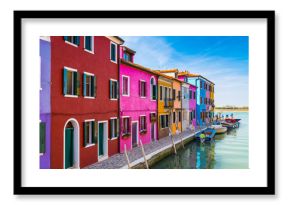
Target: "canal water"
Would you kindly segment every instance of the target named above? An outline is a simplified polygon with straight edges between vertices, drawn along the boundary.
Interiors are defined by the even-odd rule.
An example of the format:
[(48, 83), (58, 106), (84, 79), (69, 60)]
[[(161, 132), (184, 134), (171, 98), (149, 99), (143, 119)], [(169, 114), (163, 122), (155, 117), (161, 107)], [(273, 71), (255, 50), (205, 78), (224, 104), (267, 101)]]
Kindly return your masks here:
[[(235, 129), (231, 130), (224, 134), (215, 135), (215, 140), (211, 142), (202, 144), (202, 143), (193, 141), (187, 144), (184, 149), (179, 149), (177, 155), (171, 155), (165, 158), (150, 168), (155, 169), (247, 169), (248, 167), (248, 112), (234, 112), (234, 117), (241, 119), (240, 123), (240, 127)], [(232, 113), (223, 113), (224, 115), (228, 114), (230, 115)]]

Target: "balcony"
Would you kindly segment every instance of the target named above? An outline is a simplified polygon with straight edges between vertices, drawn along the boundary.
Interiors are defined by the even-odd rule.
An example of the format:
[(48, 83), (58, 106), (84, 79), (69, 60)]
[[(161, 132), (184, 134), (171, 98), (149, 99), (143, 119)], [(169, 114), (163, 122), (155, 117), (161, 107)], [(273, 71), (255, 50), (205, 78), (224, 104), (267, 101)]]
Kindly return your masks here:
[(171, 98), (168, 98), (164, 99), (164, 106), (165, 108), (169, 108), (173, 107), (173, 100)]

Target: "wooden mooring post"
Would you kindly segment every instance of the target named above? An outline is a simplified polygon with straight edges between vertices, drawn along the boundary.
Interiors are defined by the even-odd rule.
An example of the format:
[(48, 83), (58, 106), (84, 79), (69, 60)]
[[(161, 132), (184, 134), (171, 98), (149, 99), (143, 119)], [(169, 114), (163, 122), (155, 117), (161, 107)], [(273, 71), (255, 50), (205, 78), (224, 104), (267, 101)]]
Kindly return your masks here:
[(143, 145), (142, 141), (140, 139), (139, 143), (140, 142), (142, 152), (144, 159), (145, 164), (147, 169), (149, 169), (148, 163), (146, 157)]
[(125, 143), (124, 150), (124, 151), (127, 163), (128, 167), (129, 170), (131, 167), (128, 155), (127, 154), (127, 150), (126, 145)]

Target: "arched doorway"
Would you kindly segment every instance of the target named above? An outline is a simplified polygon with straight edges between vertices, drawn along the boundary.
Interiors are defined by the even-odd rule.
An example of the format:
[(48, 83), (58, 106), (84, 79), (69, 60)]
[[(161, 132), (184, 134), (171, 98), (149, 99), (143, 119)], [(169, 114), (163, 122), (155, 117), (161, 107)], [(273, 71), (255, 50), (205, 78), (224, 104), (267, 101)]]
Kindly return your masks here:
[(76, 119), (70, 119), (65, 123), (64, 130), (64, 139), (63, 154), (64, 158), (63, 162), (63, 166), (65, 169), (70, 168), (79, 168), (79, 125)]

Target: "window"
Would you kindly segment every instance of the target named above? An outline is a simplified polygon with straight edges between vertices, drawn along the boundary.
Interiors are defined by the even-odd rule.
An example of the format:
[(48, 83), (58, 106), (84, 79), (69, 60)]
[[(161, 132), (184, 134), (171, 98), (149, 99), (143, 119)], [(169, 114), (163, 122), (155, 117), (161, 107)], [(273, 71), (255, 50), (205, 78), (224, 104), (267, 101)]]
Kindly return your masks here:
[(80, 77), (78, 71), (74, 69), (72, 69), (65, 67), (63, 70), (63, 94), (66, 96), (79, 96), (80, 92), (79, 86), (80, 84)]
[(168, 128), (168, 122), (169, 118), (168, 115), (161, 115), (160, 118), (160, 127), (163, 128)]
[(123, 135), (130, 134), (130, 118), (128, 117), (124, 117), (123, 120), (123, 126), (122, 133)]
[(118, 99), (119, 96), (118, 95), (119, 91), (118, 93), (118, 84), (117, 80), (110, 80), (110, 99)]
[(150, 83), (151, 85), (151, 100), (156, 100), (157, 98), (157, 85), (156, 85), (154, 77), (151, 77)]
[(173, 94), (172, 92), (173, 100), (177, 99), (176, 98), (176, 91), (177, 90), (173, 89)]
[(146, 97), (146, 82), (144, 81), (139, 81), (139, 89), (140, 87), (139, 92), (141, 97)]
[(117, 45), (115, 43), (111, 42), (110, 47), (110, 60), (115, 63), (117, 63)]
[(200, 81), (200, 87), (202, 90), (202, 81)]
[(164, 87), (160, 86), (160, 100), (163, 100), (163, 88)]
[(132, 55), (127, 52), (124, 52), (124, 57), (123, 55), (124, 60), (132, 62)]
[(115, 138), (119, 136), (119, 119), (115, 118), (111, 119), (110, 120), (110, 137), (111, 139)]
[(176, 112), (173, 112), (173, 123), (177, 122), (176, 121)]
[(93, 36), (84, 36), (84, 46), (85, 50), (90, 52), (94, 52), (94, 41)]
[(89, 73), (86, 73), (86, 71), (83, 75), (83, 95), (86, 97), (95, 97), (96, 95), (96, 79), (94, 75)]
[(130, 95), (129, 91), (130, 87), (129, 89), (130, 84), (129, 81), (129, 77), (127, 76), (123, 76), (122, 79), (123, 83), (122, 81), (122, 92), (123, 96), (129, 96)]
[(181, 91), (178, 91), (178, 99), (180, 102), (181, 98)]
[(195, 110), (191, 111), (193, 112), (193, 119), (197, 118), (196, 117), (196, 111)]
[(78, 36), (64, 36), (64, 38), (65, 42), (69, 42), (67, 43), (77, 46), (81, 45), (80, 44), (80, 37)]
[(191, 112), (189, 112), (189, 116), (190, 122), (192, 121), (193, 117), (193, 113)]
[(178, 121), (181, 122), (182, 120), (182, 115), (180, 110), (178, 113)]
[(89, 145), (95, 144), (96, 139), (95, 132), (95, 121), (93, 120), (87, 120), (83, 123), (84, 129), (84, 147), (88, 146)]
[(189, 99), (192, 99), (192, 90), (190, 90), (189, 93)]
[(140, 116), (140, 132), (142, 132), (146, 131), (146, 116)]
[(45, 144), (46, 136), (46, 123), (44, 122), (40, 122), (40, 142), (39, 140), (40, 148), (40, 153), (43, 154), (45, 153), (45, 146), (46, 142)]
[(196, 92), (194, 90), (193, 94), (193, 98), (196, 99)]
[(202, 104), (202, 97), (200, 97), (200, 104)]

